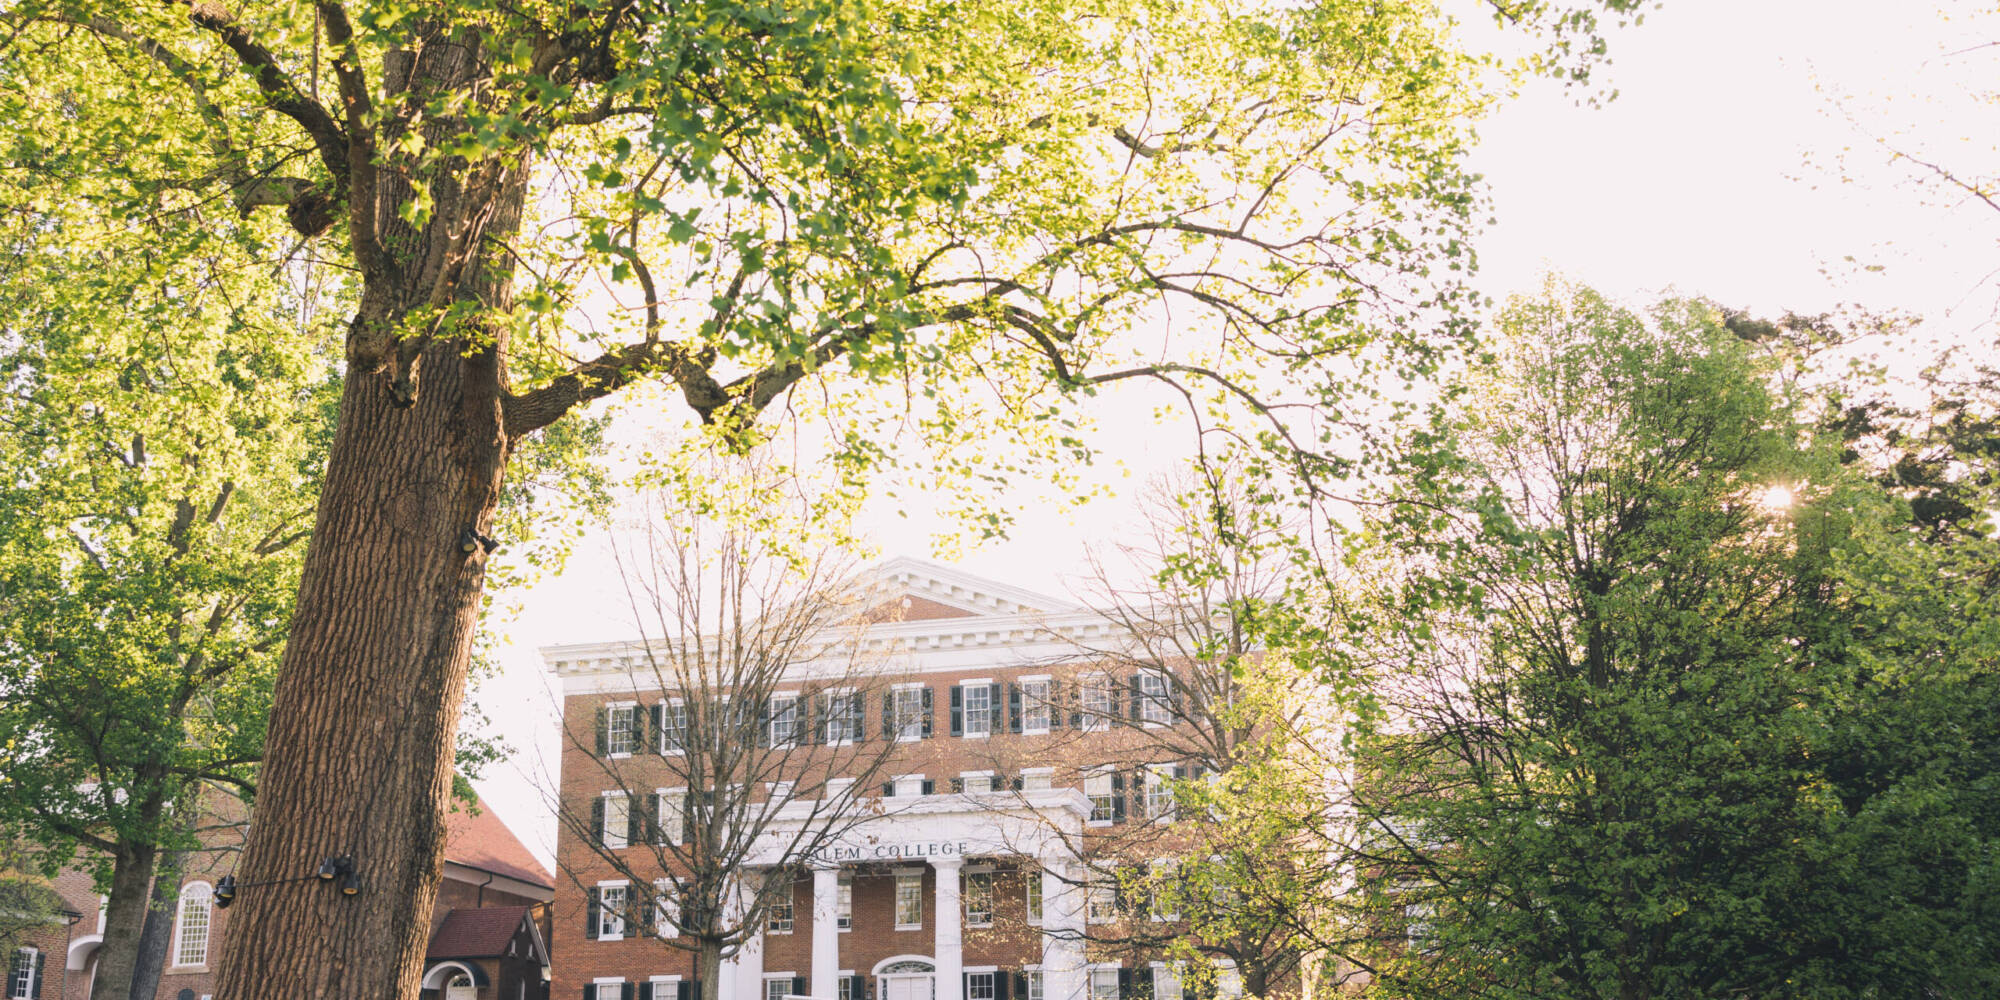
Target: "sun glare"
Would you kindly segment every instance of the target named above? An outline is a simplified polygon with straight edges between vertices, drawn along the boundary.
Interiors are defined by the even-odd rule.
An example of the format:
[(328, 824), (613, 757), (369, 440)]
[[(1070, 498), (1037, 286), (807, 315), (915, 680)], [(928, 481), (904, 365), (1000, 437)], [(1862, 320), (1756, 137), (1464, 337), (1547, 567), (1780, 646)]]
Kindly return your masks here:
[(1793, 506), (1795, 498), (1791, 487), (1784, 484), (1774, 484), (1763, 490), (1758, 499), (1759, 505), (1767, 511), (1776, 513), (1788, 510)]

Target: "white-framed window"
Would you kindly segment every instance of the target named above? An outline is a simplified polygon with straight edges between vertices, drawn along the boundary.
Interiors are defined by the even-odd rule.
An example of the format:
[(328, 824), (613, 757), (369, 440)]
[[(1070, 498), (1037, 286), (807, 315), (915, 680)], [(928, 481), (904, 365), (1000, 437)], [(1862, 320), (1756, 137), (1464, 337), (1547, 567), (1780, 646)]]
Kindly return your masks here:
[(636, 718), (638, 707), (635, 703), (623, 702), (608, 704), (605, 709), (606, 717), (606, 752), (612, 756), (626, 756), (638, 750)]
[(989, 770), (962, 772), (960, 778), (963, 793), (982, 793), (994, 791), (994, 773)]
[(1402, 907), (1405, 921), (1405, 936), (1411, 947), (1420, 951), (1427, 949), (1430, 945), (1434, 912), (1433, 904), (1428, 901), (1419, 900), (1407, 903)]
[(1179, 963), (1172, 964), (1155, 962), (1152, 966), (1153, 980), (1153, 1000), (1184, 1000), (1184, 992)]
[(920, 685), (899, 685), (892, 691), (892, 704), (894, 713), (893, 730), (897, 741), (916, 741), (923, 738), (924, 722), (923, 700), (927, 689)]
[(1084, 783), (1084, 791), (1092, 806), (1088, 822), (1094, 825), (1107, 825), (1113, 822), (1117, 812), (1116, 791), (1114, 784), (1114, 773), (1107, 769), (1098, 769), (1087, 774)]
[(843, 872), (837, 877), (836, 900), (836, 925), (839, 931), (851, 931), (853, 910), (853, 886), (851, 873)]
[(656, 789), (658, 814), (657, 818), (661, 837), (667, 844), (678, 845), (683, 844), (688, 804), (686, 787)]
[(201, 966), (206, 964), (212, 911), (213, 888), (206, 882), (190, 882), (182, 887), (175, 926), (175, 934), (172, 952), (174, 966)]
[(1151, 765), (1145, 772), (1144, 804), (1146, 816), (1153, 819), (1170, 822), (1174, 819), (1174, 801), (1172, 781), (1172, 765)]
[[(679, 994), (679, 987), (682, 977), (675, 975), (671, 976), (655, 975), (648, 978), (652, 989), (652, 996), (657, 1000), (676, 1000)], [(526, 993), (525, 988), (522, 992), (522, 1000), (525, 1000)]]
[(1151, 920), (1157, 922), (1171, 922), (1180, 920), (1176, 874), (1178, 865), (1171, 859), (1156, 859), (1150, 863), (1148, 891), (1148, 913)]
[(863, 704), (862, 695), (851, 690), (843, 689), (825, 694), (825, 737), (828, 745), (844, 745), (861, 738), (863, 722)]
[(992, 701), (992, 683), (989, 679), (975, 682), (965, 682), (960, 685), (962, 704), (962, 733), (967, 738), (983, 738), (991, 735)]
[(899, 775), (893, 779), (892, 787), (894, 796), (901, 797), (922, 796), (925, 779), (924, 775)]
[(1117, 917), (1117, 887), (1114, 882), (1099, 880), (1086, 885), (1086, 922), (1095, 924), (1116, 922)]
[(1162, 726), (1171, 724), (1172, 720), (1170, 679), (1165, 673), (1149, 670), (1137, 674), (1138, 688), (1133, 695), (1140, 699), (1139, 716), (1142, 722), (1148, 725)]
[(1046, 791), (1052, 789), (1053, 767), (1033, 767), (1022, 770), (1022, 791)]
[(1025, 886), (1025, 907), (1026, 921), (1030, 924), (1038, 925), (1043, 921), (1044, 903), (1044, 874), (1040, 868), (1031, 866), (1024, 869), (1023, 875)]
[(1112, 680), (1108, 674), (1087, 674), (1079, 680), (1079, 705), (1080, 711), (1079, 728), (1085, 730), (1100, 730), (1108, 727), (1112, 718)]
[(788, 934), (793, 933), (795, 917), (793, 880), (788, 872), (774, 871), (767, 874), (764, 889), (766, 904), (766, 929), (767, 933)]
[(1026, 1000), (1046, 1000), (1045, 987), (1042, 969), (1037, 968), (1025, 970), (1024, 975), (1026, 982)]
[(770, 705), (768, 741), (773, 748), (792, 748), (800, 741), (801, 720), (798, 695), (773, 695)]
[(30, 1000), (34, 995), (34, 983), (42, 964), (42, 955), (39, 949), (32, 947), (21, 947), (14, 952), (8, 977), (6, 997), (10, 1000)]
[(621, 1000), (625, 981), (621, 978), (600, 977), (593, 980), (592, 985), (593, 994), (591, 1000)]
[(901, 873), (896, 874), (895, 893), (895, 925), (898, 930), (920, 929), (923, 922), (922, 872)]
[(601, 842), (606, 849), (620, 849), (628, 846), (631, 821), (631, 804), (628, 796), (621, 793), (604, 793), (603, 798), (603, 822)]
[(660, 878), (653, 881), (655, 935), (664, 938), (679, 936), (678, 918), (679, 914), (679, 907), (672, 880), (665, 878)]
[(963, 904), (965, 925), (973, 927), (991, 927), (994, 919), (993, 900), (993, 871), (988, 870), (964, 870), (961, 896)]
[(1121, 970), (1115, 966), (1094, 965), (1089, 969), (1088, 1000), (1119, 1000), (1119, 974)]
[(836, 1000), (864, 1000), (861, 996), (856, 995), (854, 991), (856, 977), (850, 973), (843, 973), (838, 976), (836, 982)]
[(973, 972), (966, 975), (966, 1000), (995, 1000), (995, 990), (996, 972)]
[(1053, 710), (1051, 704), (1051, 679), (1046, 676), (1025, 677), (1019, 681), (1022, 700), (1022, 733), (1027, 734), (1043, 734), (1050, 731)]
[(1216, 996), (1222, 1000), (1234, 1000), (1244, 995), (1244, 986), (1241, 974), (1234, 961), (1230, 959), (1221, 959), (1216, 961)]
[(792, 991), (793, 982), (791, 976), (767, 976), (763, 981), (763, 1000), (784, 1000)]
[(623, 938), (625, 929), (625, 915), (628, 909), (630, 896), (629, 884), (623, 880), (613, 883), (599, 883), (596, 890), (598, 898), (597, 925), (597, 935), (599, 940), (617, 940)]
[(662, 704), (659, 740), (659, 753), (672, 755), (683, 754), (687, 745), (688, 729), (688, 707), (683, 699), (672, 699)]

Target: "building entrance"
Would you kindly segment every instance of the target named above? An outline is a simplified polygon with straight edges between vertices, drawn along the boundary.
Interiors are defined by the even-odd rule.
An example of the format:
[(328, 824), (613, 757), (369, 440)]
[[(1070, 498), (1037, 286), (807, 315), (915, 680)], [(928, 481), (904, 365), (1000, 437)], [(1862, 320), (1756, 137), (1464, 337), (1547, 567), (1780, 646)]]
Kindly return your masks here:
[(883, 968), (878, 976), (880, 984), (879, 1000), (934, 1000), (934, 966), (927, 962), (901, 961)]

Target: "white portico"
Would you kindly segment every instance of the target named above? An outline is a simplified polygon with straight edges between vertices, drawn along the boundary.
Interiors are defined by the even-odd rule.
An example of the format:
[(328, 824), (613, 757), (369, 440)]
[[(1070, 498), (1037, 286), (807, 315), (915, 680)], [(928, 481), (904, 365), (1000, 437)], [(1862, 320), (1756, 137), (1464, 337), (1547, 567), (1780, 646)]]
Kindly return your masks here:
[[(836, 820), (804, 862), (812, 871), (810, 973), (803, 977), (814, 1000), (838, 1000), (843, 967), (875, 979), (875, 1000), (965, 1000), (962, 877), (968, 860), (1031, 860), (1041, 871), (1044, 914), (1040, 964), (1045, 1000), (1070, 1000), (1083, 994), (1083, 904), (1071, 872), (1070, 846), (1090, 813), (1090, 800), (1076, 789), (1052, 789), (1024, 792), (963, 793), (869, 800), (867, 808), (881, 807), (879, 812)], [(928, 866), (935, 872), (930, 920), (933, 930), (931, 953), (897, 955), (857, 966), (842, 959), (843, 936), (835, 931), (840, 874), (845, 867)], [(762, 940), (747, 944), (724, 968), (719, 1000), (765, 1000)], [(793, 842), (801, 826), (779, 822), (767, 836), (772, 846), (757, 862), (778, 865), (785, 844)]]

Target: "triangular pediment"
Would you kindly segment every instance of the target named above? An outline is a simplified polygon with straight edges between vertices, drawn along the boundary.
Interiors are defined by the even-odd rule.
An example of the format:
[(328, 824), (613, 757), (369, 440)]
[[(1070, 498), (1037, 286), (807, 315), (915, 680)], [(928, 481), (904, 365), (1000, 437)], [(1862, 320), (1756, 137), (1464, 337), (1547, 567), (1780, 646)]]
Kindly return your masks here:
[(962, 571), (958, 568), (911, 557), (896, 557), (863, 572), (860, 581), (865, 609), (856, 617), (871, 623), (935, 621), (983, 617), (1010, 617), (1075, 611), (1070, 603)]

